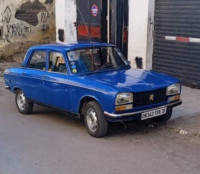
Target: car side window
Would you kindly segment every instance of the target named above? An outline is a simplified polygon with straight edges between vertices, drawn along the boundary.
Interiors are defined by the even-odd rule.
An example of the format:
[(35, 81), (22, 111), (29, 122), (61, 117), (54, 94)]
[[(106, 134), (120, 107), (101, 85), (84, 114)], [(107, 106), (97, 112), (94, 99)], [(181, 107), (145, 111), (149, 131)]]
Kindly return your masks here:
[(62, 54), (58, 52), (50, 52), (49, 59), (49, 66), (48, 71), (51, 72), (55, 72), (62, 73), (66, 74), (67, 73), (66, 64), (64, 59), (63, 54)]
[(29, 63), (28, 66), (30, 68), (41, 70), (45, 70), (46, 62), (46, 55), (47, 55), (46, 51), (35, 51), (33, 54)]

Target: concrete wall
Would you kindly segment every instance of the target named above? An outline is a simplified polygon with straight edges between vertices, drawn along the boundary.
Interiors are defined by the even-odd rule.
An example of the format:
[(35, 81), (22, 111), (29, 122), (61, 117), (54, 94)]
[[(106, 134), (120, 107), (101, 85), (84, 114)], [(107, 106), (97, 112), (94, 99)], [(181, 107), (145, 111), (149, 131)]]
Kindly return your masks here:
[(143, 68), (146, 69), (147, 67), (147, 45), (148, 27), (149, 7), (149, 0), (129, 0), (129, 38), (128, 53), (128, 57), (132, 64), (132, 67), (136, 67), (135, 60), (136, 57), (142, 57), (143, 59)]
[(75, 0), (56, 0), (56, 39), (57, 37), (56, 41), (59, 42), (60, 42), (58, 36), (59, 38), (58, 31), (60, 29), (64, 30), (64, 41), (65, 43), (69, 43), (76, 42), (77, 40), (77, 30), (75, 26), (75, 24), (77, 20), (77, 12)]
[[(0, 0), (0, 23), (1, 35), (0, 40), (4, 42), (4, 43), (9, 42), (15, 42), (19, 41), (21, 42), (31, 40), (29, 41), (40, 40), (42, 41), (44, 36), (47, 37), (46, 33), (49, 33), (52, 28), (55, 28), (55, 5), (54, 0), (4, 0)], [(53, 35), (53, 33), (52, 33), (48, 35)]]

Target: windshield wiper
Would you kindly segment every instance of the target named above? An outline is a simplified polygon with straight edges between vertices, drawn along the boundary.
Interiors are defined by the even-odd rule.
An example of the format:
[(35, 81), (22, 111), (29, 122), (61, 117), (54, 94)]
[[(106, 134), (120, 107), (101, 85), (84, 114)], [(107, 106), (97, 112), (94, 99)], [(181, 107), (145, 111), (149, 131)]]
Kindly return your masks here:
[[(101, 67), (95, 71), (91, 72), (87, 72), (83, 74), (79, 74), (80, 76), (91, 75), (96, 73), (97, 72), (98, 72), (103, 69), (109, 67), (113, 66), (113, 64), (111, 63), (109, 64), (105, 64)], [(125, 67), (129, 67), (129, 65), (121, 65), (117, 67), (113, 70), (121, 69), (119, 68)]]
[(79, 76), (80, 76), (83, 77), (81, 76), (91, 75), (95, 73), (96, 72), (85, 72), (87, 73), (79, 74)]
[(100, 71), (101, 70), (112, 66), (113, 68), (113, 64), (111, 63), (108, 64), (108, 63), (105, 64), (100, 67), (100, 68), (95, 71), (95, 73)]
[(115, 70), (118, 69), (122, 68), (123, 67), (128, 67), (128, 65), (121, 65), (117, 67), (116, 66)]

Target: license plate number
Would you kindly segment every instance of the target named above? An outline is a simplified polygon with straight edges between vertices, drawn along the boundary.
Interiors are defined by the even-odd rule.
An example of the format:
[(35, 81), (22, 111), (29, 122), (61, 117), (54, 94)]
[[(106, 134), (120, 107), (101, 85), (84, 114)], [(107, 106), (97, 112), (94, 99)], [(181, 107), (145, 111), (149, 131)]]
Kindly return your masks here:
[(159, 116), (163, 115), (167, 113), (167, 108), (165, 107), (162, 108), (150, 111), (143, 113), (142, 112), (141, 120), (144, 120)]

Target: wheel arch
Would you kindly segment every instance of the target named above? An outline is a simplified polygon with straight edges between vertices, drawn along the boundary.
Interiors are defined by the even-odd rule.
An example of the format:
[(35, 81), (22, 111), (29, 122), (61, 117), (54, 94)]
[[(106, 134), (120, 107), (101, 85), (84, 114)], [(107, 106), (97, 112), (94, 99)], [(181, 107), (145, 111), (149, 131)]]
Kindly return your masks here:
[(14, 87), (13, 90), (14, 94), (15, 93), (18, 91), (16, 90), (21, 90), (24, 94), (24, 91), (19, 87)]
[(92, 96), (85, 96), (82, 98), (81, 99), (79, 103), (78, 112), (82, 118), (84, 114), (84, 109), (86, 104), (91, 101), (95, 101), (99, 104), (102, 109), (103, 109), (103, 108), (100, 102), (99, 101), (99, 100)]

